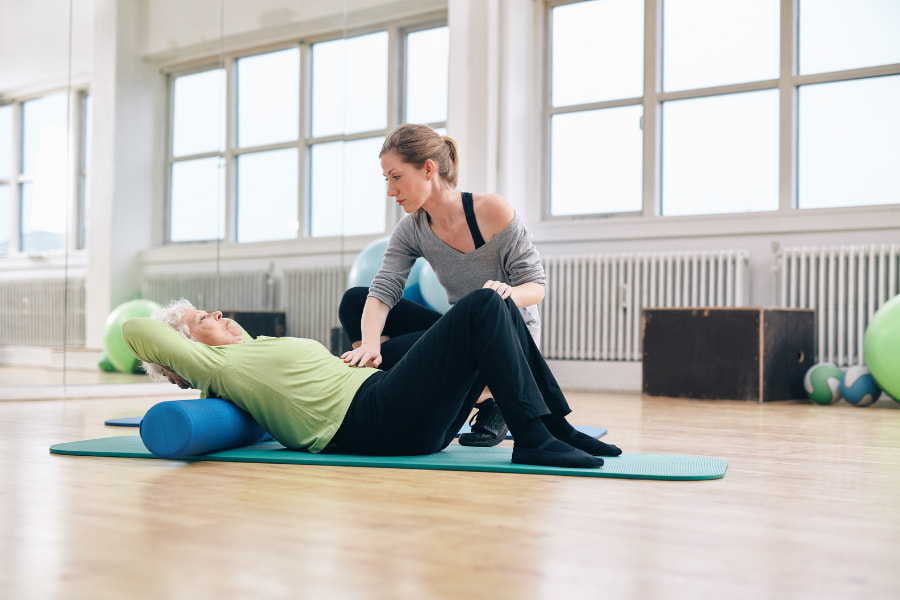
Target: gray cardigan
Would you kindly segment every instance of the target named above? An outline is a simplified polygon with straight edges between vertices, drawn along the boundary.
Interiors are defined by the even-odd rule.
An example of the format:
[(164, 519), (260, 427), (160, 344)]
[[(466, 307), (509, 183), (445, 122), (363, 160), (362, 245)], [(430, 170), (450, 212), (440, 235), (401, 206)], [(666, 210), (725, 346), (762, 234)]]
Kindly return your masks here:
[[(391, 308), (400, 300), (409, 274), (417, 258), (424, 257), (433, 269), (439, 281), (446, 291), (450, 305), (454, 304), (471, 291), (482, 288), (487, 280), (500, 281), (515, 286), (532, 281), (545, 286), (546, 278), (539, 254), (532, 241), (532, 237), (517, 213), (505, 228), (484, 245), (471, 252), (463, 253), (451, 247), (437, 237), (429, 225), (427, 213), (419, 211), (405, 217), (397, 224), (387, 246), (381, 268), (370, 285), (369, 295), (378, 299)], [(537, 305), (519, 308), (531, 334), (538, 344), (540, 337), (540, 322)]]

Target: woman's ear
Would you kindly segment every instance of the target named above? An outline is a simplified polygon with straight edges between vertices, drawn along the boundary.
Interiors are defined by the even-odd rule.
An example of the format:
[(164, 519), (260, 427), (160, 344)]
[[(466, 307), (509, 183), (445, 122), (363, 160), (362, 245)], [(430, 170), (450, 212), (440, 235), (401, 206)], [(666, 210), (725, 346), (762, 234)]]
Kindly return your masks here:
[(430, 181), (435, 175), (437, 171), (437, 166), (433, 159), (426, 159), (424, 166), (426, 180)]

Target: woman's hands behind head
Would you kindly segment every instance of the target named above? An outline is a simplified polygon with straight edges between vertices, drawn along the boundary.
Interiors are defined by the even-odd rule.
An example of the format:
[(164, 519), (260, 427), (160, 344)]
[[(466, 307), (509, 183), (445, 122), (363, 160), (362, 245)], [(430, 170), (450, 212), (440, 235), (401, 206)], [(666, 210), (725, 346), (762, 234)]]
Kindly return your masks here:
[(187, 381), (170, 368), (164, 365), (159, 365), (165, 375), (170, 383), (177, 385), (182, 389), (191, 389), (193, 386)]

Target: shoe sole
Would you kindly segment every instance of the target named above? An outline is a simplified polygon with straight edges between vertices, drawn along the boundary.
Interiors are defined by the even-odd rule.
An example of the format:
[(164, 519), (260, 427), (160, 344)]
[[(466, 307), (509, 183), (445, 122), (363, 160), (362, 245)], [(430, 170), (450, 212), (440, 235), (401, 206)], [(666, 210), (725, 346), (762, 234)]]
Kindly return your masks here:
[(501, 442), (506, 439), (506, 435), (509, 430), (505, 428), (498, 437), (487, 439), (481, 439), (473, 441), (468, 437), (474, 434), (464, 434), (459, 437), (459, 444), (463, 446), (476, 447), (492, 447), (497, 445)]

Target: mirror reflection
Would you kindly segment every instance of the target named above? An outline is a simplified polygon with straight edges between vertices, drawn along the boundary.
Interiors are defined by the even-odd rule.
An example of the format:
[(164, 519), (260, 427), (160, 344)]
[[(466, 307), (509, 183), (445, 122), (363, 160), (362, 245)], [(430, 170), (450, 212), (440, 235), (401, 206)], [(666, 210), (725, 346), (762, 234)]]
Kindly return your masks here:
[(353, 259), (367, 244), (389, 232), (401, 213), (388, 203), (376, 155), (387, 132), (408, 117), (446, 131), (448, 75), (447, 2), (280, 2), (263, 7), (246, 0), (209, 0), (192, 3), (100, 0), (73, 3), (40, 0), (0, 26), (3, 49), (34, 50), (30, 65), (0, 64), (0, 376), (0, 388), (19, 388), (4, 395), (23, 398), (29, 388), (147, 381), (113, 338), (123, 318), (142, 315), (170, 298), (185, 297), (199, 306), (224, 307), (262, 332), (312, 337), (331, 345), (337, 320), (336, 310)]

